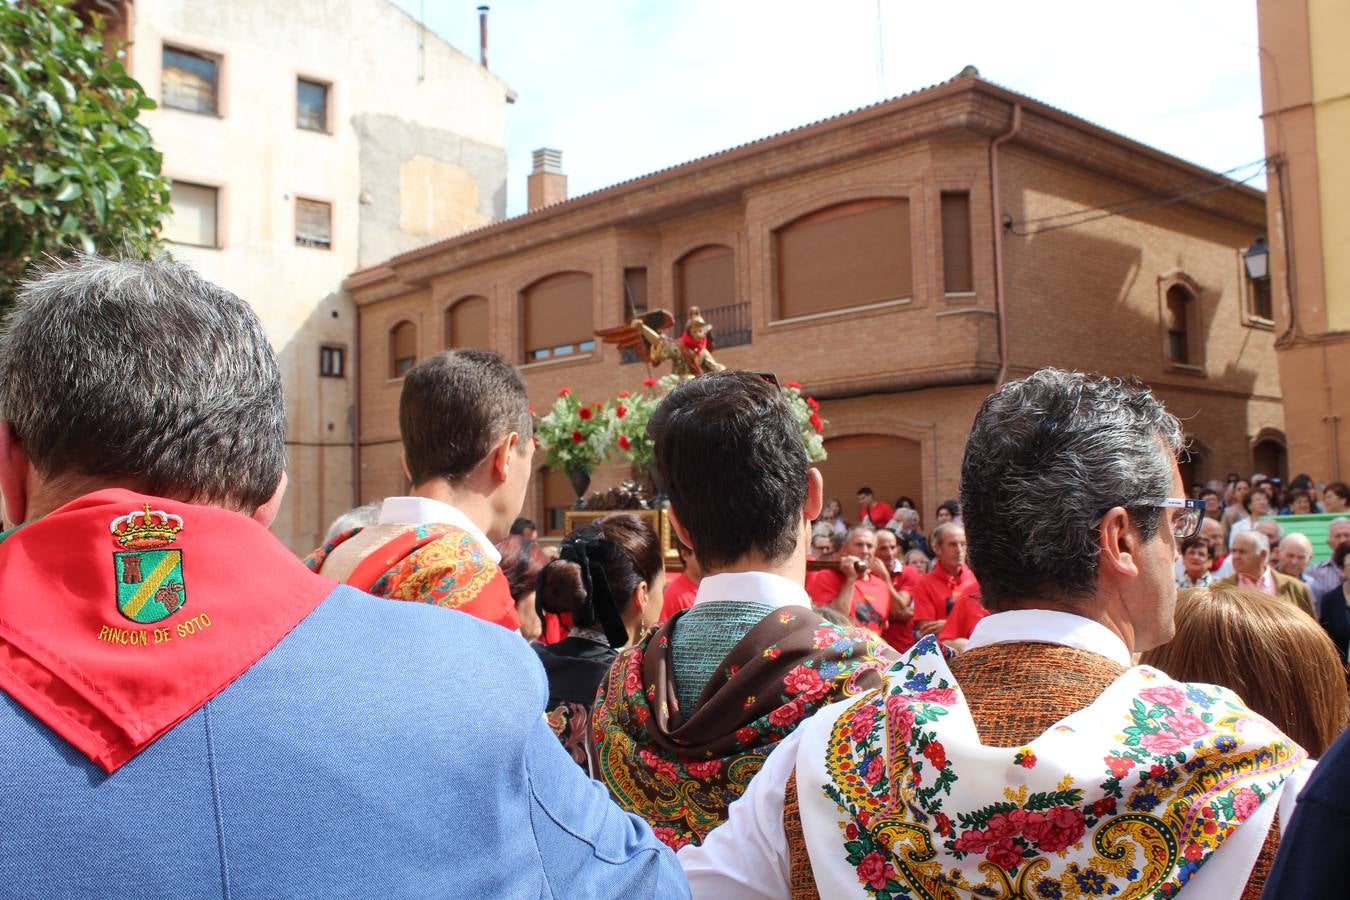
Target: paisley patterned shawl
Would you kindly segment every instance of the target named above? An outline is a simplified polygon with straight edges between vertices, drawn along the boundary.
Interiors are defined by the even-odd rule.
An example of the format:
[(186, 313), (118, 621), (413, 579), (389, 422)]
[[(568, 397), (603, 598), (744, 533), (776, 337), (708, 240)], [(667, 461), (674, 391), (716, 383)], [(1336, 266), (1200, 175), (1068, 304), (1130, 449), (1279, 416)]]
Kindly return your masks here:
[[(466, 531), (449, 524), (423, 524), (407, 527), (385, 543), (377, 547), (344, 580), (374, 595), (399, 600), (428, 603), (461, 611), (514, 630), (519, 626), (509, 588), (498, 566), (486, 555), (477, 539)], [(356, 528), (339, 535), (306, 557), (304, 562), (312, 571), (323, 572), (324, 564), (338, 547), (362, 534), (364, 528)], [(356, 578), (362, 570), (374, 573), (370, 585), (357, 583)]]
[(1005, 749), (981, 745), (966, 702), (932, 638), (927, 638), (886, 673), (886, 686), (809, 724), (796, 762), (801, 820), (820, 896), (882, 899), (976, 897), (1063, 900), (1091, 897), (1173, 897), (1205, 864), (1217, 848), (1249, 818), (1264, 834), (1286, 780), (1307, 754), (1225, 688), (1175, 682), (1143, 665), (1126, 671), (1093, 704), (1066, 717), (1025, 747)]
[(597, 694), (591, 724), (599, 775), (620, 805), (648, 820), (658, 837), (674, 849), (701, 842), (708, 832), (725, 820), (727, 807), (739, 797), (772, 748), (818, 708), (881, 685), (881, 673), (896, 655), (869, 631), (837, 627), (805, 607), (790, 606), (775, 610), (750, 629), (723, 660), (700, 695), (697, 708), (688, 719), (680, 712), (670, 651), (671, 638), (685, 612), (675, 615), (651, 636), (619, 655)]

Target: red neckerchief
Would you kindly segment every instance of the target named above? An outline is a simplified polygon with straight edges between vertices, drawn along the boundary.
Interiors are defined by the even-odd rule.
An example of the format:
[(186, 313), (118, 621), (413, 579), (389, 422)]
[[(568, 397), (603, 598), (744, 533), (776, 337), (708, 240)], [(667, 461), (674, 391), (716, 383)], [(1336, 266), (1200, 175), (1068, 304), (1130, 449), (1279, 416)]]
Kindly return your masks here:
[(695, 340), (687, 330), (680, 336), (680, 343), (691, 351), (696, 354), (700, 353), (706, 349), (708, 344), (708, 340), (706, 336), (700, 340)]
[(111, 489), (87, 495), (6, 535), (0, 545), (0, 688), (110, 774), (229, 685), (281, 641), (336, 585), (312, 573), (262, 526), (241, 514)]

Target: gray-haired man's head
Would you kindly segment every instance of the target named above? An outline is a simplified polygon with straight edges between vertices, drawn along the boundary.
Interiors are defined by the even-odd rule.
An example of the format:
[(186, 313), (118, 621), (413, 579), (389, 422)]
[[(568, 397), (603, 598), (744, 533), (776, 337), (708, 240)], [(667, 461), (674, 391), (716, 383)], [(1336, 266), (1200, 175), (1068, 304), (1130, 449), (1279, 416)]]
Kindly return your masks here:
[(188, 266), (165, 261), (114, 260), (85, 256), (49, 267), (22, 286), (0, 337), (0, 415), (22, 447), (29, 466), (48, 484), (67, 478), (121, 485), (168, 498), (227, 506), (251, 513), (272, 498), (283, 475), (285, 424), (281, 385), (276, 358), (253, 310), (235, 295), (202, 279)]
[(1151, 505), (1171, 495), (1182, 438), (1179, 423), (1145, 387), (1117, 379), (1047, 368), (1004, 386), (984, 400), (968, 440), (962, 467), (961, 501), (969, 548), (969, 562), (980, 583), (986, 603), (996, 609), (1028, 599), (1087, 600), (1096, 592), (1102, 517), (1116, 506), (1124, 509), (1143, 542), (1154, 539), (1163, 520), (1162, 511)]

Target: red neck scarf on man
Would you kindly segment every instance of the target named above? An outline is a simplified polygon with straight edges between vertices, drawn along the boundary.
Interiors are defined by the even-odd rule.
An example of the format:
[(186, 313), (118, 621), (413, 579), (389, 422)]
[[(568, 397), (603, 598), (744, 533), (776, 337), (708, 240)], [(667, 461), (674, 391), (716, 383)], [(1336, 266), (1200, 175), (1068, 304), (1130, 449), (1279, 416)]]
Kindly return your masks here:
[(680, 343), (696, 355), (707, 349), (708, 344), (708, 340), (706, 336), (701, 339), (695, 339), (687, 330), (682, 333), (680, 339)]
[(273, 648), (332, 591), (336, 583), (312, 573), (260, 524), (237, 513), (111, 489), (89, 494), (0, 537), (0, 688), (110, 774), (224, 689)]

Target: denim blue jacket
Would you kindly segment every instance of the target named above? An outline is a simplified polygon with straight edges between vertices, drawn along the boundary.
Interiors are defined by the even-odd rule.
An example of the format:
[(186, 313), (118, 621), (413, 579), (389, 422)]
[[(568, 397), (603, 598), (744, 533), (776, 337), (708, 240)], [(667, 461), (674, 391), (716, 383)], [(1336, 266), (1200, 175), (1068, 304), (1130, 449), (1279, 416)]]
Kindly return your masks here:
[(106, 775), (8, 696), (0, 692), (0, 895), (8, 897), (440, 897), (491, 898), (688, 897), (688, 888), (674, 856), (639, 818), (624, 813), (572, 762), (542, 718), (547, 692), (543, 668), (524, 640), (500, 627), (433, 606), (381, 600), (341, 586), (241, 678), (113, 774)]

